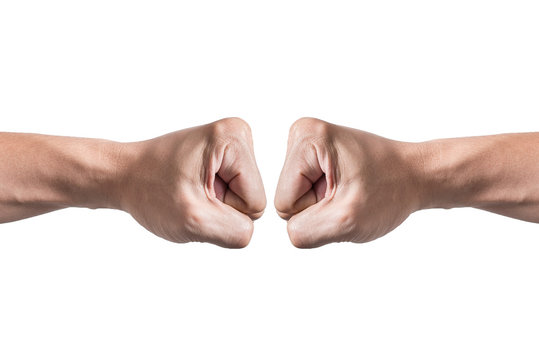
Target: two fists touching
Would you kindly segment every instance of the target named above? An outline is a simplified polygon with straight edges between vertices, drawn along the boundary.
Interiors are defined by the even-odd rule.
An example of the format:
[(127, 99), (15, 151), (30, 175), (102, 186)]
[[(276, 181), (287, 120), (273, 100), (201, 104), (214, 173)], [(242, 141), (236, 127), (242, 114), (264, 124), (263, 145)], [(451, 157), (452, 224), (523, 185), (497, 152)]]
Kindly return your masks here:
[[(202, 241), (233, 248), (245, 247), (251, 239), (254, 220), (261, 216), (266, 206), (265, 193), (254, 155), (250, 128), (242, 119), (228, 118), (213, 123), (172, 133), (150, 140), (132, 143), (119, 143), (103, 140), (52, 136), (33, 134), (0, 133), (0, 223), (13, 221), (68, 207), (115, 208), (129, 212), (139, 223), (157, 235), (175, 242)], [(290, 239), (295, 246), (308, 248), (341, 241), (366, 242), (382, 236), (395, 228), (416, 210), (431, 208), (473, 207), (528, 221), (539, 223), (539, 133), (508, 134), (412, 143), (394, 141), (354, 129), (334, 125), (314, 118), (304, 118), (295, 122), (290, 130), (287, 155), (276, 191), (275, 206), (280, 216), (287, 220)]]
[[(138, 222), (158, 236), (177, 242), (202, 241), (233, 248), (246, 246), (251, 238), (254, 220), (261, 216), (266, 205), (265, 193), (255, 159), (250, 128), (242, 119), (228, 118), (213, 123), (172, 133), (155, 139), (126, 145), (133, 159), (124, 184), (124, 194), (121, 207), (133, 215)], [(313, 118), (302, 118), (291, 127), (286, 159), (276, 192), (275, 205), (279, 215), (288, 221), (288, 230), (292, 243), (298, 247), (314, 247), (333, 242), (347, 241), (364, 242), (380, 237), (401, 223), (417, 206), (413, 199), (408, 199), (407, 176), (396, 151), (397, 143), (363, 132), (330, 124)]]

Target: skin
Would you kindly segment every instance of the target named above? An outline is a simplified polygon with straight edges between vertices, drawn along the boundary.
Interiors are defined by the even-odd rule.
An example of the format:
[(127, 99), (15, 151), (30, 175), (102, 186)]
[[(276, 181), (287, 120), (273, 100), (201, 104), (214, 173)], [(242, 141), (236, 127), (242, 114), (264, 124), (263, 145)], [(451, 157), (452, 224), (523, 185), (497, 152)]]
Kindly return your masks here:
[(312, 248), (335, 242), (347, 241), (361, 243), (376, 239), (395, 229), (412, 213), (422, 209), (439, 208), (472, 207), (531, 222), (539, 222), (539, 133), (506, 134), (489, 136), (436, 140), (420, 143), (399, 142), (362, 131), (332, 124), (315, 118), (302, 118), (295, 122), (290, 129), (287, 154), (276, 191), (275, 206), (279, 215), (288, 221), (288, 232), (292, 243), (298, 248)]
[[(112, 208), (127, 211), (141, 224), (156, 235), (175, 242), (203, 241), (231, 248), (241, 248), (249, 243), (253, 229), (253, 220), (261, 216), (266, 205), (264, 190), (254, 156), (250, 128), (242, 119), (228, 118), (206, 125), (179, 131), (146, 141), (130, 143), (30, 134), (0, 133), (0, 222), (9, 222), (69, 207)], [(539, 222), (539, 133), (510, 134), (409, 143), (391, 140), (365, 132), (332, 124), (313, 118), (302, 118), (291, 126), (287, 155), (276, 192), (275, 206), (280, 216), (288, 220), (288, 232), (293, 245), (302, 248), (311, 248), (334, 242), (350, 241), (359, 243), (373, 240), (393, 230), (415, 211), (432, 208), (473, 207), (532, 222)]]
[(14, 221), (69, 207), (110, 208), (126, 211), (148, 230), (161, 237), (174, 242), (183, 243), (193, 241), (210, 243), (229, 248), (243, 248), (249, 243), (253, 230), (253, 221), (261, 216), (266, 205), (265, 193), (254, 155), (251, 131), (246, 122), (237, 118), (227, 118), (209, 124), (179, 131), (146, 141), (130, 143), (121, 143), (103, 140), (51, 136), (31, 134), (0, 133), (0, 222)]

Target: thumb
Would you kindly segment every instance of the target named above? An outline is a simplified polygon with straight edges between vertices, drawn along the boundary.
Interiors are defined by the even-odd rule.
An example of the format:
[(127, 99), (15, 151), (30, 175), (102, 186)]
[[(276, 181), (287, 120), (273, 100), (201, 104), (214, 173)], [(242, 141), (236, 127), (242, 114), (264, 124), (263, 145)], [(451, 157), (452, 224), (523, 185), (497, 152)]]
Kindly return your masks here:
[(253, 221), (246, 215), (213, 197), (208, 199), (208, 201), (191, 215), (192, 222), (190, 232), (197, 241), (208, 242), (222, 247), (231, 248), (243, 248), (249, 244), (253, 231)]
[(354, 234), (353, 222), (351, 213), (346, 206), (342, 206), (335, 198), (326, 198), (290, 218), (287, 225), (288, 234), (293, 245), (299, 248), (314, 248), (334, 242), (350, 241)]

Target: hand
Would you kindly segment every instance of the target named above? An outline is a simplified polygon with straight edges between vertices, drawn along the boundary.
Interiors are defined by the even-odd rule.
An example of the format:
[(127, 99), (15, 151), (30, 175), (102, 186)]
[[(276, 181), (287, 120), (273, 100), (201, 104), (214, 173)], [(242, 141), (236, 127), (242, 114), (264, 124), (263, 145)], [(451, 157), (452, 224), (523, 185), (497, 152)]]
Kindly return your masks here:
[(121, 153), (131, 159), (128, 163), (120, 201), (122, 209), (129, 212), (140, 224), (160, 237), (176, 242), (203, 241), (231, 248), (243, 248), (249, 243), (253, 230), (253, 220), (259, 218), (263, 213), (266, 203), (264, 188), (255, 160), (250, 128), (243, 120), (236, 118), (227, 118), (206, 125), (174, 132), (148, 141), (126, 144)]
[(293, 245), (302, 248), (316, 247), (333, 242), (349, 241), (354, 242), (367, 242), (382, 236), (401, 224), (412, 212), (419, 209), (421, 201), (411, 159), (412, 144), (403, 143), (390, 140), (365, 132), (332, 124), (313, 118), (302, 118), (292, 125), (289, 136), (286, 160), (279, 181), (275, 198), (275, 206), (280, 216), (288, 221), (288, 232)]

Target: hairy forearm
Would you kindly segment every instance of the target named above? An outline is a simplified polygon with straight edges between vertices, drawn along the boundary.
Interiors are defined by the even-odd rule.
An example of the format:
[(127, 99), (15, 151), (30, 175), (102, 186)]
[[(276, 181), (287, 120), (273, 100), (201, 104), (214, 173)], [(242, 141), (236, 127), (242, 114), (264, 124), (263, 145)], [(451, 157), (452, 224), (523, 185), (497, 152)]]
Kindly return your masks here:
[(123, 180), (122, 176), (125, 166), (122, 155), (123, 146), (118, 143), (102, 140), (52, 136), (32, 134), (0, 133), (0, 222), (9, 222), (67, 207), (114, 208), (119, 206), (119, 191)]
[(420, 176), (422, 208), (474, 207), (529, 221), (539, 222), (539, 133), (523, 133), (451, 139), (437, 140), (414, 145), (420, 155), (414, 162)]

